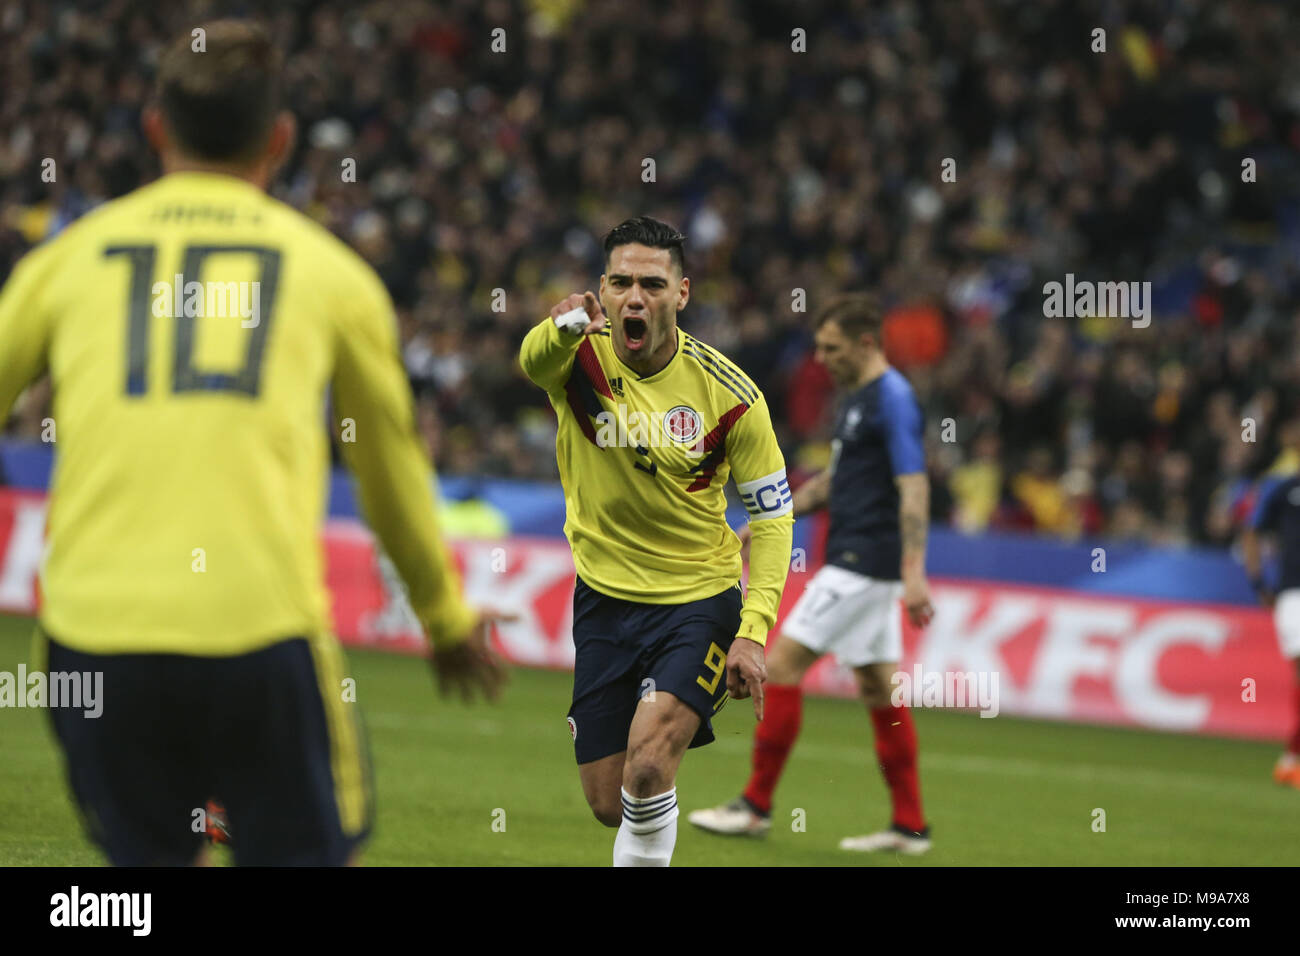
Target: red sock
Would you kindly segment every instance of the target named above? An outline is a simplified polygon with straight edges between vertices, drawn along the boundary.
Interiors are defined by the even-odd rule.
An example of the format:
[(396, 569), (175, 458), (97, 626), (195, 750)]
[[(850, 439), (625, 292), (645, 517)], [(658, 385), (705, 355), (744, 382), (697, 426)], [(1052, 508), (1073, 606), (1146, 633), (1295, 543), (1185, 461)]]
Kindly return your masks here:
[(1300, 758), (1300, 683), (1293, 690), (1294, 712), (1293, 716), (1296, 722), (1295, 730), (1288, 743), (1287, 752)]
[(885, 781), (890, 790), (893, 809), (893, 823), (915, 832), (923, 832), (925, 825), (921, 804), (917, 770), (917, 738), (908, 708), (901, 705), (870, 710), (875, 730), (875, 747)]
[(743, 795), (757, 810), (770, 814), (773, 794), (790, 751), (798, 735), (801, 723), (802, 693), (799, 685), (766, 685), (764, 689), (764, 718), (757, 725), (754, 742), (752, 762), (753, 771)]

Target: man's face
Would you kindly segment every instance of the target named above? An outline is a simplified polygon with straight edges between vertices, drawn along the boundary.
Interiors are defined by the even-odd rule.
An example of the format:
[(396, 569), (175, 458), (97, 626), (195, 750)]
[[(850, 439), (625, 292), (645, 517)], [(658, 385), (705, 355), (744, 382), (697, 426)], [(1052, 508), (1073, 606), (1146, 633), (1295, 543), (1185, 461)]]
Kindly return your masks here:
[(606, 273), (601, 277), (600, 294), (602, 306), (610, 321), (612, 342), (620, 359), (633, 368), (654, 366), (670, 358), (676, 346), (676, 313), (686, 306), (689, 296), (689, 280), (679, 274), (669, 251), (633, 243), (615, 247), (610, 253)]
[(865, 334), (855, 341), (847, 335), (836, 321), (832, 320), (824, 323), (815, 333), (816, 357), (829, 371), (837, 386), (846, 387), (853, 385), (861, 379), (874, 346), (872, 336)]

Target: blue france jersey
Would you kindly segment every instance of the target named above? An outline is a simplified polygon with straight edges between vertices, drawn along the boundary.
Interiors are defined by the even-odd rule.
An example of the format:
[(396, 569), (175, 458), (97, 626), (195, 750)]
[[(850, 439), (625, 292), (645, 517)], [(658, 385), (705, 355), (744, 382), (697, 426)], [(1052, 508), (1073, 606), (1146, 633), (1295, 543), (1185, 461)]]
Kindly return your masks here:
[(922, 414), (909, 382), (892, 367), (881, 376), (845, 397), (837, 413), (832, 446), (828, 536), (826, 546), (826, 563), (875, 578), (897, 581), (900, 577), (901, 548), (899, 524), (899, 497), (895, 476), (925, 471)]
[(1258, 531), (1276, 532), (1279, 539), (1280, 553), (1280, 575), (1275, 590), (1279, 591), (1300, 588), (1300, 475), (1277, 482), (1263, 492), (1258, 501), (1252, 520), (1253, 527)]

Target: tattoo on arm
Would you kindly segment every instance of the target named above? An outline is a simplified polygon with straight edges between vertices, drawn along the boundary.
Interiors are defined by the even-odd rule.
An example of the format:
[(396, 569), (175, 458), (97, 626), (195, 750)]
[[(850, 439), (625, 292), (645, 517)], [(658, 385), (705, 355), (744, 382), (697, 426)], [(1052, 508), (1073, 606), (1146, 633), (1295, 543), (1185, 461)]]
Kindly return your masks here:
[(928, 518), (924, 513), (904, 512), (901, 516), (901, 542), (903, 551), (924, 550), (926, 543), (928, 524)]
[(900, 500), (900, 535), (903, 554), (921, 556), (925, 553), (928, 528), (929, 496), (928, 482), (924, 475), (908, 475), (899, 480)]

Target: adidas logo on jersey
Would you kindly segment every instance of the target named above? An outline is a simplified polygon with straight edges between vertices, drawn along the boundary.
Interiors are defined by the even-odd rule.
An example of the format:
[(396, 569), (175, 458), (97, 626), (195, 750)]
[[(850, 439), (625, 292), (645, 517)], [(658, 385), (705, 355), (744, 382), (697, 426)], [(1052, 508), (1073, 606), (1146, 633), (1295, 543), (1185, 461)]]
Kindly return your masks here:
[(613, 394), (619, 397), (624, 397), (623, 385), (623, 381), (622, 377), (608, 378), (608, 383)]

